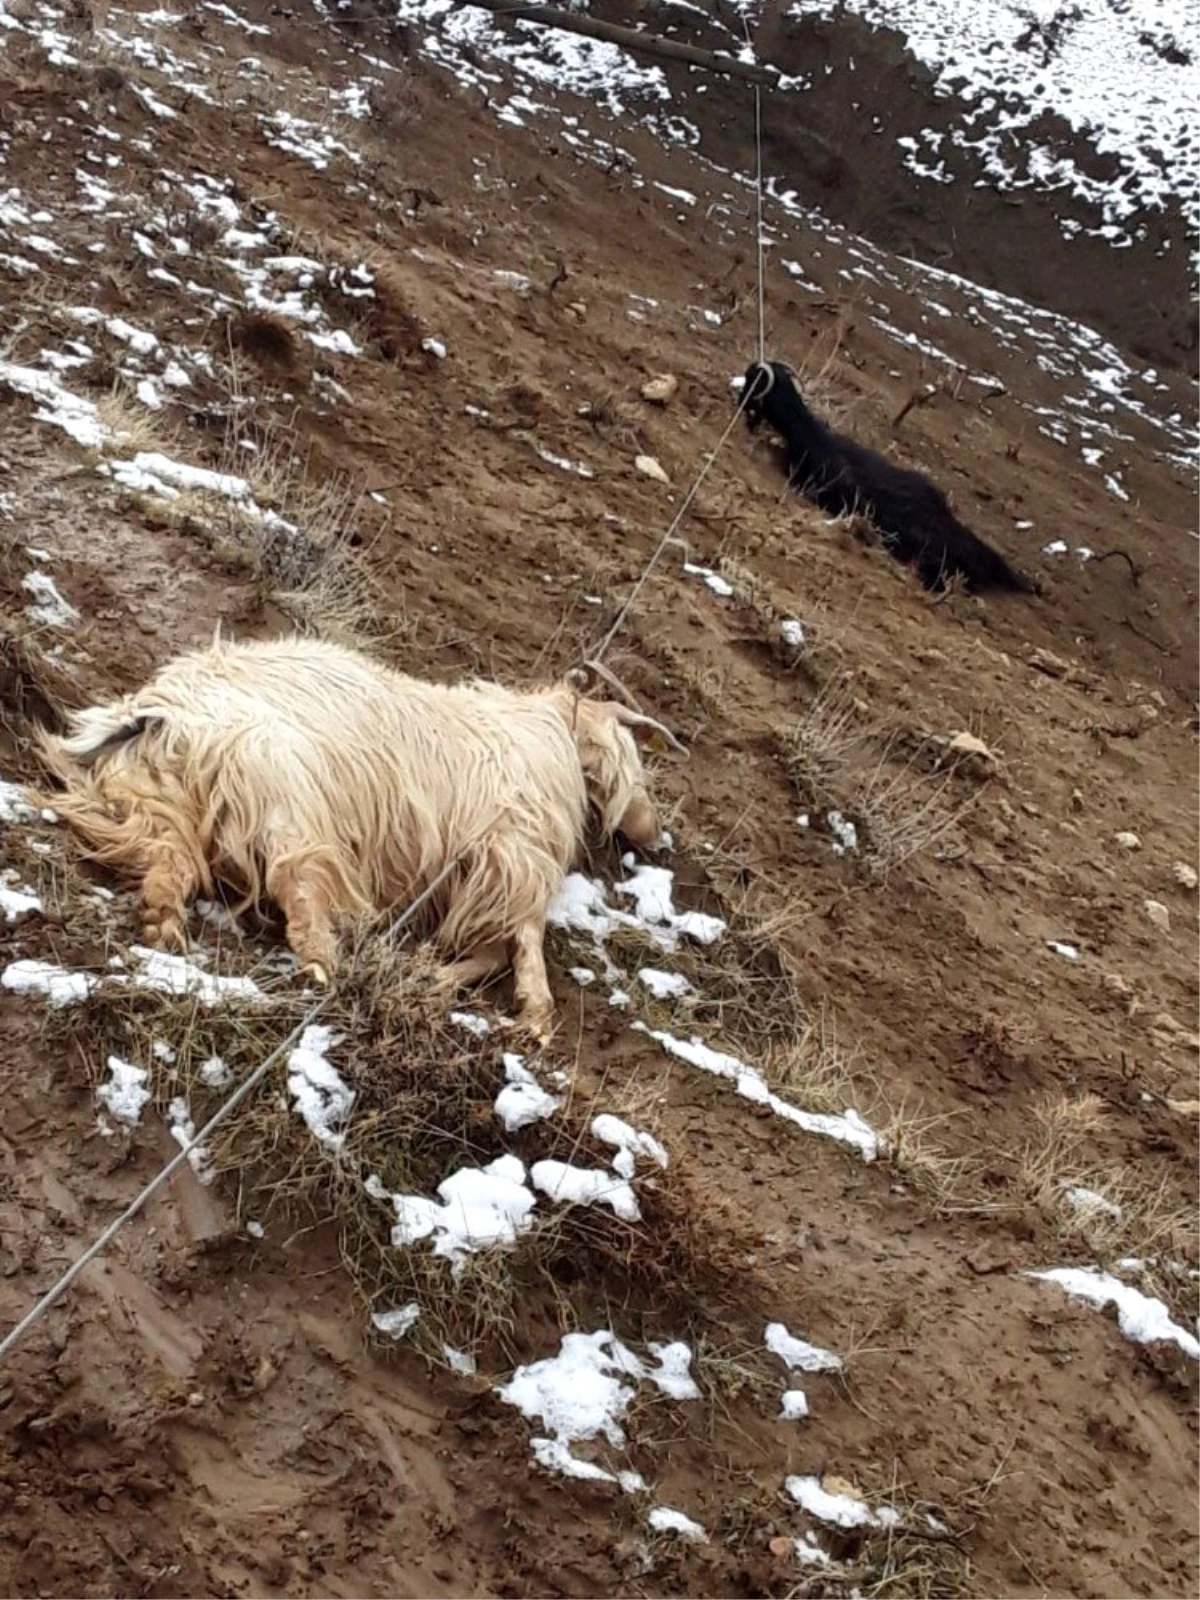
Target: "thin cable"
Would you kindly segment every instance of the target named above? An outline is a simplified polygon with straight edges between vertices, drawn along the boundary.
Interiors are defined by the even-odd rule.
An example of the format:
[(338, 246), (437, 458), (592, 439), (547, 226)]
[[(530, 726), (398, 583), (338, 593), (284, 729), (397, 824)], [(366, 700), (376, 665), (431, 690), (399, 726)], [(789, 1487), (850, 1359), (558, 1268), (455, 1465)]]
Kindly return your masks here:
[(760, 363), (765, 361), (765, 252), (763, 222), (763, 186), (761, 118), (761, 87), (757, 82), (754, 87), (755, 107), (757, 226), (758, 355)]
[[(591, 659), (600, 661), (609, 648), (683, 518), (750, 398), (749, 387), (744, 387), (738, 407), (716, 446), (710, 454), (612, 625), (595, 651), (591, 652)], [(758, 361), (765, 365), (765, 265), (764, 246), (761, 114), (761, 86), (755, 82), (755, 117), (757, 218), (757, 291)], [(742, 16), (747, 48), (752, 48), (747, 22)]]
[[(292, 1030), (249, 1075), (200, 1130), (157, 1174), (0, 1342), (0, 1364), (29, 1330), (35, 1326), (89, 1264), (105, 1250), (118, 1233), (142, 1208), (216, 1128), (228, 1117), (330, 1002), (332, 994), (328, 992), (319, 997)], [(456, 866), (471, 845), (466, 845), (442, 870), (389, 928), (386, 937), (391, 938), (406, 925)]]
[(729, 436), (742, 412), (749, 396), (749, 385), (744, 388), (737, 408), (713, 450), (709, 454), (687, 494), (671, 521), (613, 623), (596, 650), (590, 653), (592, 659), (599, 660), (604, 656), (623, 624), (629, 612), (649, 578)]

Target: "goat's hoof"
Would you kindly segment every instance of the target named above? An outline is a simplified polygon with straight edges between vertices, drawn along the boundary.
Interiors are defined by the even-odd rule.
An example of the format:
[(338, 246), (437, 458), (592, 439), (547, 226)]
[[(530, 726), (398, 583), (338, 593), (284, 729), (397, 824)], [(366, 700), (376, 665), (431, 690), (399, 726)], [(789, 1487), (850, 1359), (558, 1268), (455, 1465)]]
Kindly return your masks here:
[(552, 1016), (522, 1016), (517, 1019), (516, 1027), (519, 1032), (529, 1037), (541, 1048), (548, 1048), (552, 1041), (555, 1029)]
[(331, 981), (330, 973), (325, 966), (317, 962), (307, 963), (301, 970), (303, 975), (310, 977), (315, 985), (319, 988), (326, 989), (330, 987)]
[(142, 930), (143, 942), (151, 947), (185, 952), (188, 948), (188, 939), (185, 926), (178, 917), (171, 914), (162, 915), (150, 913), (143, 917)]

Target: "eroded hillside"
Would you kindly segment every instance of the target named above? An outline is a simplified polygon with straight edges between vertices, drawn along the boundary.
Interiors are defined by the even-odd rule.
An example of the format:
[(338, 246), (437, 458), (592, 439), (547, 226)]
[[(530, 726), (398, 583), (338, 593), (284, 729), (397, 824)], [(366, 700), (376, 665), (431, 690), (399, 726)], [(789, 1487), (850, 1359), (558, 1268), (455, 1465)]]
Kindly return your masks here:
[[(607, 663), (692, 754), (654, 759), (674, 849), (655, 866), (596, 851), (561, 902), (550, 946), (560, 1028), (549, 1051), (512, 1060), (504, 982), (446, 1017), (422, 990), (422, 953), (367, 943), (331, 1000), (324, 1053), (356, 1097), (334, 1149), (296, 1115), (292, 1056), (23, 1342), (0, 1370), (0, 1581), (9, 1594), (1183, 1594), (1196, 1591), (1196, 566), (1189, 385), (1081, 322), (888, 253), (771, 183), (767, 343), (843, 427), (938, 477), (966, 521), (1039, 578), (1038, 599), (931, 598), (856, 525), (832, 525), (785, 493), (772, 446), (729, 424), (758, 333), (751, 190), (690, 140), (658, 68), (459, 15), (416, 26), (250, 3), (175, 11), (7, 5), (0, 15), (0, 504), (4, 661), (0, 776), (34, 779), (28, 724), (133, 686), (173, 652), (212, 638), (304, 628), (353, 642), (410, 672), (537, 681), (576, 665), (607, 633), (707, 457), (714, 465), (615, 640)], [(286, 1038), (309, 1004), (272, 927), (237, 930), (219, 905), (197, 914), (192, 966), (163, 966), (138, 949), (138, 906), (15, 787), (2, 790), (0, 1322), (12, 1325), (244, 1076)], [(532, 1202), (508, 1247), (455, 1240), (453, 1202), (430, 1239), (397, 1243), (394, 1201), (516, 1159)], [(547, 1160), (605, 1175), (607, 1199), (573, 1205), (529, 1176)], [(517, 1127), (495, 1105), (525, 1074), (554, 1110)], [(666, 406), (640, 397), (658, 373), (679, 379)], [(606, 1113), (651, 1139), (615, 1145)]]

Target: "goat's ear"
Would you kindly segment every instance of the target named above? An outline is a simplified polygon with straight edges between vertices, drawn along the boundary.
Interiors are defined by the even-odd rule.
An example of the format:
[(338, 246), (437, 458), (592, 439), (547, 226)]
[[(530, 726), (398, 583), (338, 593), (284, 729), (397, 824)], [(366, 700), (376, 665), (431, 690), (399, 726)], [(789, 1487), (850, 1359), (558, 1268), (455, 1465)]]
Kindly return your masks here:
[(626, 706), (609, 702), (609, 709), (615, 720), (634, 730), (644, 729), (658, 735), (673, 750), (685, 759), (689, 758), (689, 751), (665, 725), (655, 719), (633, 711)]

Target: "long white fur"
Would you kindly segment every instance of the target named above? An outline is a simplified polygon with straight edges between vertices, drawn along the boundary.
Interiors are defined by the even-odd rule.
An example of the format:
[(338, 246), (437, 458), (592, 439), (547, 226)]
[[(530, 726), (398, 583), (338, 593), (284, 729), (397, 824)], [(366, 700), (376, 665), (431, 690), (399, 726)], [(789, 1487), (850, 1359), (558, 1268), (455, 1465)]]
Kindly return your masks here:
[(583, 835), (589, 799), (608, 833), (620, 826), (638, 843), (650, 844), (658, 832), (638, 753), (617, 707), (582, 697), (568, 684), (522, 694), (488, 682), (443, 686), (403, 676), (359, 654), (310, 638), (217, 643), (173, 660), (135, 695), (74, 714), (67, 737), (42, 736), (43, 753), (67, 787), (54, 803), (102, 861), (145, 873), (164, 844), (189, 859), (197, 888), (210, 889), (214, 876), (244, 886), (248, 901), (263, 901), (281, 869), (306, 876), (337, 918), (408, 904), (459, 854), (463, 856), (434, 899), (438, 943), (459, 955), (533, 925), (539, 930)]

